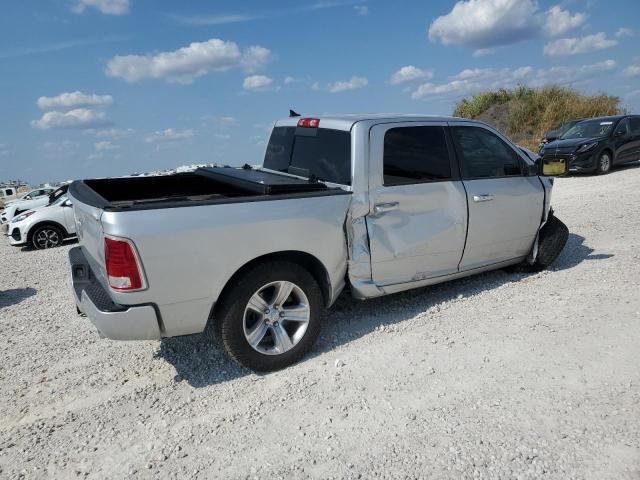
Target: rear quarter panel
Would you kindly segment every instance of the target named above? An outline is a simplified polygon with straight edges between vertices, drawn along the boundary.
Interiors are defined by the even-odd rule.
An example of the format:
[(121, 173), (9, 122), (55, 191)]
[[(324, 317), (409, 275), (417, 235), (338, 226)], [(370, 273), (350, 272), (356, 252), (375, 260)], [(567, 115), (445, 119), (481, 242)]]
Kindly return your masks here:
[(195, 333), (203, 330), (212, 307), (231, 276), (251, 260), (272, 253), (290, 250), (304, 252), (314, 256), (325, 266), (333, 287), (341, 286), (346, 272), (347, 253), (344, 226), (351, 195), (331, 196), (249, 202), (123, 212), (103, 212), (101, 222), (104, 233), (131, 239), (137, 247), (149, 286), (146, 291), (131, 293), (112, 293), (114, 300), (124, 306), (150, 302), (158, 305), (167, 336)]

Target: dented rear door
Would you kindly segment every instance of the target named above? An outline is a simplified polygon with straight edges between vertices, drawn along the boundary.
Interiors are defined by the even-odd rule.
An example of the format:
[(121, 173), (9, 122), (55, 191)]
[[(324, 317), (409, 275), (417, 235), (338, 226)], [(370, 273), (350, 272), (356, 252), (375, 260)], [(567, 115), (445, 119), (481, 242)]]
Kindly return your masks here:
[(370, 133), (370, 213), (366, 219), (370, 242), (372, 279), (379, 286), (413, 282), (457, 272), (464, 248), (467, 224), (467, 199), (444, 123), (434, 122), (403, 122), (379, 124), (372, 127)]

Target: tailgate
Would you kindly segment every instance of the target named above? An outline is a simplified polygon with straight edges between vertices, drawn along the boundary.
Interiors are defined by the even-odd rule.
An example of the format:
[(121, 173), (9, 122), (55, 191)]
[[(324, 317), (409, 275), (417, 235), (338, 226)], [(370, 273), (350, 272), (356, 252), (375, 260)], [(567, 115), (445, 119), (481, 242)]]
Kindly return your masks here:
[(80, 245), (90, 266), (94, 273), (105, 286), (106, 284), (104, 274), (104, 240), (102, 224), (100, 220), (103, 210), (80, 201), (71, 194), (69, 195), (73, 204), (77, 234)]

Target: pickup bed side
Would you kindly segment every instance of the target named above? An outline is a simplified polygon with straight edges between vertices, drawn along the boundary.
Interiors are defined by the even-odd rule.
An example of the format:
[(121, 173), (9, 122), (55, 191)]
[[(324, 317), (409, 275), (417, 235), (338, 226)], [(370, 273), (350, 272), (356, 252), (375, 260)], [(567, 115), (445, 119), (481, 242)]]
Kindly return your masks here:
[(256, 258), (286, 252), (299, 252), (315, 259), (325, 268), (328, 296), (326, 303), (331, 304), (344, 286), (347, 252), (344, 237), (344, 224), (351, 196), (346, 194), (313, 196), (292, 201), (275, 199), (256, 202), (193, 206), (186, 208), (177, 208), (123, 211), (104, 211), (78, 201), (75, 205), (84, 256), (101, 285), (105, 288), (103, 239), (105, 235), (128, 238), (134, 242), (149, 282), (148, 290), (124, 293), (111, 290), (109, 294), (117, 305), (128, 306), (153, 304), (159, 317), (157, 336), (174, 336), (201, 332), (204, 328), (212, 308), (229, 279), (242, 267)]

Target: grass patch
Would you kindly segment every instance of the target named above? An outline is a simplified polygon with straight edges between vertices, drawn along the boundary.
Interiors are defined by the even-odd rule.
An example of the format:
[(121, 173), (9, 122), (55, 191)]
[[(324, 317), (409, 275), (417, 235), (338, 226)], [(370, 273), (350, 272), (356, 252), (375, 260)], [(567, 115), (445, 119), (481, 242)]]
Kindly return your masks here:
[(536, 150), (540, 139), (546, 131), (553, 129), (561, 123), (572, 119), (611, 115), (623, 113), (619, 97), (603, 94), (585, 95), (571, 88), (553, 85), (540, 88), (533, 88), (522, 86), (512, 89), (501, 89), (491, 92), (482, 92), (462, 100), (455, 106), (453, 114), (458, 117), (477, 119), (493, 125), (519, 144)]

